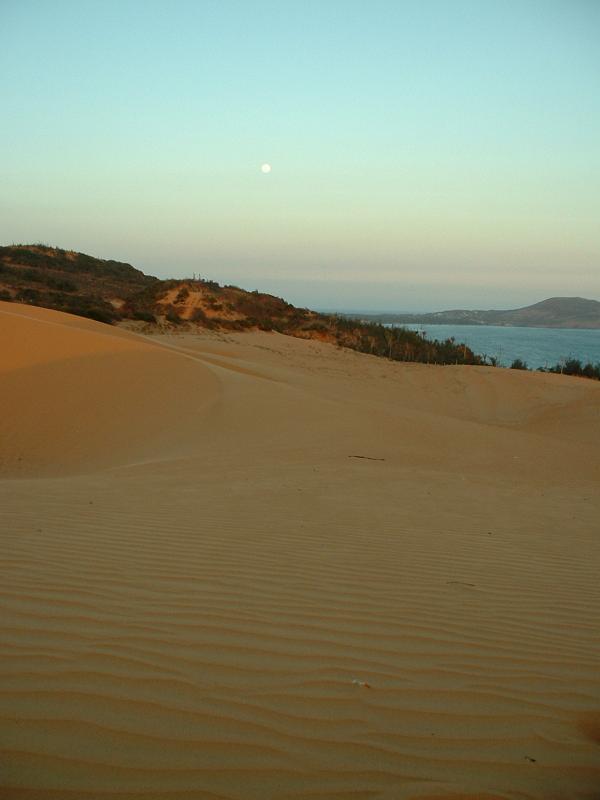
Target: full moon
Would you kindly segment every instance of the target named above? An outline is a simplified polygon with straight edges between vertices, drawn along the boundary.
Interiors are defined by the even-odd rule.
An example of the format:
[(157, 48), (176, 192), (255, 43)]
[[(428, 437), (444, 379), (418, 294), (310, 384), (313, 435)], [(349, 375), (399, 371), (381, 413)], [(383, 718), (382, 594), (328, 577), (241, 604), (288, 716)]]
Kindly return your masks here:
[(272, 168), (270, 164), (268, 163), (264, 163), (261, 165), (261, 169), (262, 173), (266, 174), (270, 173)]

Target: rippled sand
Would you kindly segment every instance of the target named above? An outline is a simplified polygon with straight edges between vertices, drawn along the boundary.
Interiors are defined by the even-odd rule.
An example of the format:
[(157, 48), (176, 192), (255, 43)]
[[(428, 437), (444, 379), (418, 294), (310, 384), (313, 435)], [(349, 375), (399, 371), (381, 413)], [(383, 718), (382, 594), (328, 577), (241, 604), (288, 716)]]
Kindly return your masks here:
[(411, 366), (268, 333), (148, 337), (44, 310), (0, 302), (0, 514), (2, 541), (0, 588), (0, 797), (18, 800), (227, 799), (359, 800), (536, 798), (545, 799), (600, 798), (600, 572), (599, 501), (600, 383), (564, 377), (480, 368)]

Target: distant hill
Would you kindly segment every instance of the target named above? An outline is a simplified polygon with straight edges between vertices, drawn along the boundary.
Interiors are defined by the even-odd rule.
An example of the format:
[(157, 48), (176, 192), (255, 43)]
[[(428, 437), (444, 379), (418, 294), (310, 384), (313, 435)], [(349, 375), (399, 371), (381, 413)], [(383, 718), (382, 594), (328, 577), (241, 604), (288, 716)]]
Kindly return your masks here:
[(247, 291), (235, 286), (221, 286), (212, 280), (163, 280), (147, 275), (127, 263), (100, 259), (81, 253), (35, 244), (0, 247), (0, 299), (50, 308), (90, 318), (110, 324), (119, 324), (147, 333), (163, 330), (194, 330), (200, 327), (221, 330), (260, 330), (275, 331), (301, 338), (318, 339), (363, 352), (398, 360), (446, 364), (481, 364), (485, 361), (468, 347), (448, 339), (442, 342), (430, 340), (418, 333), (401, 329), (388, 329), (376, 322), (362, 322), (336, 315), (330, 315), (295, 307), (282, 299), (265, 293)]
[(600, 302), (577, 297), (553, 297), (523, 308), (511, 310), (469, 310), (459, 309), (422, 314), (398, 314), (352, 315), (366, 321), (375, 321), (383, 323), (412, 324), (490, 325), (534, 327), (592, 329), (600, 329)]

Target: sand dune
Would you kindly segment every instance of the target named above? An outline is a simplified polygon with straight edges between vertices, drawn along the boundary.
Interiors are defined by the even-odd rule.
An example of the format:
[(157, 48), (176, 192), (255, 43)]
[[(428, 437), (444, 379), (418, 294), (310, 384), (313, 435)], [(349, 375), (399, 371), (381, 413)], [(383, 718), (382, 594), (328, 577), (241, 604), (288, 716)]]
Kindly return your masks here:
[(0, 508), (3, 558), (0, 629), (0, 797), (18, 800), (196, 798), (320, 800), (526, 798), (565, 800), (600, 797), (599, 500), (600, 385), (592, 381), (489, 369), (400, 364), (270, 333), (144, 337), (42, 309), (0, 303), (0, 338), (4, 345), (0, 379)]
[(183, 355), (176, 355), (125, 331), (65, 314), (32, 307), (0, 303), (0, 339), (3, 345), (3, 355), (0, 371), (2, 394), (0, 398), (0, 475), (15, 476), (69, 473), (153, 458), (178, 455), (197, 450), (202, 422), (208, 410), (218, 400), (218, 384), (213, 375), (197, 361)]

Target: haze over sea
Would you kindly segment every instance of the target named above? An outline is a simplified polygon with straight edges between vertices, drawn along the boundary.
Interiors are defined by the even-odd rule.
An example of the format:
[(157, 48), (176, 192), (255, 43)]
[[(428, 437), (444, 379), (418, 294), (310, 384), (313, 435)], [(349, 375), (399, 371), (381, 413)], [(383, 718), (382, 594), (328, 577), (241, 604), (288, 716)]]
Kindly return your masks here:
[(509, 366), (517, 357), (526, 362), (529, 367), (533, 368), (553, 366), (565, 359), (574, 358), (585, 364), (589, 362), (595, 364), (600, 362), (600, 330), (540, 328), (524, 327), (461, 325), (437, 325), (407, 324), (402, 327), (426, 332), (428, 338), (444, 340), (453, 336), (457, 342), (464, 342), (476, 353), (496, 358), (501, 365)]

